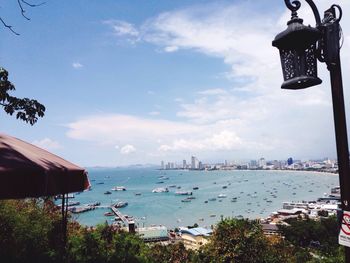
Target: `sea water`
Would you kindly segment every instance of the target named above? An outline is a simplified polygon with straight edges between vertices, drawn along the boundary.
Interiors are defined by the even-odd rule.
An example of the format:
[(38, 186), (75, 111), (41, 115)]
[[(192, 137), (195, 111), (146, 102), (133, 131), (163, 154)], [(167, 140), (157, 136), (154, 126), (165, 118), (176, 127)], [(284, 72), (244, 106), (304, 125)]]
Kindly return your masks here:
[[(114, 217), (105, 217), (104, 213), (111, 210), (107, 207), (118, 201), (128, 202), (128, 206), (120, 208), (120, 212), (134, 217), (137, 225), (141, 226), (164, 225), (171, 228), (196, 224), (207, 228), (224, 217), (264, 218), (281, 208), (284, 201), (310, 201), (322, 197), (324, 193), (329, 193), (331, 187), (339, 185), (338, 176), (334, 174), (288, 171), (246, 171), (242, 170), (220, 171), (199, 171), (171, 170), (161, 171), (153, 168), (135, 169), (114, 169), (97, 168), (88, 170), (92, 189), (75, 195), (74, 201), (79, 201), (82, 205), (95, 202), (100, 202), (102, 207), (85, 213), (72, 215), (80, 223), (90, 226), (114, 220)], [(182, 202), (187, 196), (176, 195), (175, 191), (191, 191), (194, 198), (189, 202)], [(169, 193), (152, 193), (152, 190), (158, 187), (167, 187), (174, 184), (177, 188), (169, 188)], [(127, 191), (111, 191), (114, 186), (124, 186)], [(227, 198), (218, 198), (219, 194), (227, 195)], [(106, 190), (113, 193), (109, 195), (105, 195)], [(215, 202), (207, 200), (212, 198), (216, 198)], [(233, 197), (237, 198), (237, 202), (232, 202)], [(162, 176), (170, 179), (158, 179)], [(198, 190), (192, 189), (198, 186)]]

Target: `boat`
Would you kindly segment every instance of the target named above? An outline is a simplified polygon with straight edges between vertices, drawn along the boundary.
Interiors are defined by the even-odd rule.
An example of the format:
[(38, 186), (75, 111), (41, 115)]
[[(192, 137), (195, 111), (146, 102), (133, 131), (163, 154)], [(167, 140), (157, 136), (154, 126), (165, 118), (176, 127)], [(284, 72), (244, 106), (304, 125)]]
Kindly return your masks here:
[(165, 182), (163, 181), (160, 181), (156, 182), (156, 184), (163, 184)]
[(216, 201), (216, 198), (209, 198), (208, 201)]
[(231, 202), (236, 202), (237, 201), (237, 197), (233, 197), (231, 200)]
[(175, 188), (177, 186), (175, 185), (170, 185), (167, 187), (171, 188)]
[(186, 198), (192, 200), (195, 199), (197, 198), (193, 196), (192, 196)]
[(105, 195), (108, 195), (112, 193), (109, 191), (104, 192)]
[(120, 201), (112, 205), (114, 208), (122, 208), (127, 206), (128, 204), (128, 202), (126, 202)]
[(200, 188), (196, 187), (193, 187), (193, 190), (198, 190)]
[(192, 192), (188, 191), (177, 191), (176, 190), (175, 195), (192, 195)]
[(208, 203), (207, 199), (205, 202), (204, 200), (204, 203)]
[(166, 188), (160, 187), (158, 188), (156, 188), (151, 191), (154, 193), (156, 193), (169, 192), (168, 188), (164, 187)]
[(105, 211), (104, 216), (114, 216), (114, 213), (112, 212), (106, 212)]
[(100, 206), (101, 203), (99, 202), (94, 202), (86, 205), (88, 206), (95, 207), (96, 206)]
[[(67, 205), (69, 206), (67, 207), (76, 206), (80, 205), (80, 202), (78, 201), (69, 201)], [(58, 207), (62, 207), (61, 203), (59, 206), (58, 204)]]
[(142, 193), (139, 192), (135, 193), (135, 196), (140, 196), (141, 194)]
[(191, 202), (191, 199), (185, 198), (187, 199), (182, 199), (181, 202)]
[(216, 217), (216, 215), (215, 214), (211, 214), (210, 217)]
[(117, 186), (115, 187), (110, 190), (117, 191), (126, 191), (126, 188), (123, 186)]
[(224, 194), (220, 194), (219, 193), (218, 198), (226, 198), (228, 196)]
[(103, 182), (98, 182), (97, 185), (101, 185), (105, 183)]
[(163, 176), (159, 177), (158, 178), (158, 179), (163, 180), (169, 180), (169, 177)]
[(227, 189), (227, 186), (224, 186), (221, 188), (226, 189)]

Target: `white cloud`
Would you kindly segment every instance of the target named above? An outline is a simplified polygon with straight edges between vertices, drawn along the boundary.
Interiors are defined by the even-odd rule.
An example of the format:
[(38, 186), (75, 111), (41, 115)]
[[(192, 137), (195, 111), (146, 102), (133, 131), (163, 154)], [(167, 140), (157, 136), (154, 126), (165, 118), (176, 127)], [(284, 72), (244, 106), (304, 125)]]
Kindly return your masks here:
[(179, 48), (180, 47), (174, 46), (166, 46), (164, 49), (165, 51), (170, 53), (173, 52), (177, 51)]
[(73, 68), (78, 69), (82, 68), (83, 66), (81, 63), (77, 62), (73, 62), (72, 65)]
[(120, 149), (120, 153), (124, 155), (126, 155), (136, 152), (136, 148), (132, 145), (128, 144), (124, 146)]
[(226, 130), (216, 134), (212, 134), (211, 137), (206, 138), (189, 140), (182, 139), (176, 140), (171, 144), (173, 145), (168, 145), (164, 144), (159, 147), (159, 151), (167, 152), (168, 151), (183, 151), (183, 150), (196, 152), (200, 151), (231, 150), (235, 150), (241, 148), (242, 144), (242, 140), (234, 132)]
[(153, 116), (157, 116), (161, 114), (160, 113), (159, 111), (153, 111), (149, 112), (149, 115)]
[(216, 89), (210, 89), (198, 92), (198, 94), (203, 95), (224, 95), (228, 93), (223, 89), (218, 88)]
[(200, 130), (197, 126), (190, 124), (165, 120), (147, 119), (134, 116), (117, 114), (110, 114), (108, 115), (97, 115), (89, 116), (67, 125), (69, 129), (67, 133), (68, 137), (75, 139), (97, 142), (114, 143), (125, 142), (129, 140), (138, 141), (149, 141), (153, 138), (161, 139), (176, 136), (182, 136), (183, 134), (194, 133)]
[(133, 24), (129, 23), (125, 21), (117, 20), (112, 20), (103, 21), (104, 24), (108, 25), (112, 28), (113, 32), (114, 35), (118, 37), (126, 37), (126, 38), (129, 42), (133, 44), (139, 41), (140, 37), (140, 33)]
[(41, 148), (48, 150), (56, 150), (61, 148), (63, 147), (59, 144), (60, 143), (49, 138), (43, 138), (45, 139), (37, 140), (36, 140), (31, 143)]
[[(335, 156), (335, 152), (329, 74), (324, 65), (319, 63), (319, 74), (325, 83), (317, 87), (299, 91), (286, 91), (280, 89), (282, 78), (278, 50), (270, 45), (275, 35), (286, 28), (286, 23), (290, 18), (290, 12), (285, 8), (283, 13), (279, 14), (272, 9), (270, 13), (255, 9), (251, 0), (239, 4), (216, 3), (165, 12), (147, 20), (138, 27), (131, 25), (126, 26), (133, 33), (129, 34), (127, 30), (119, 30), (118, 37), (137, 38), (137, 40), (153, 44), (156, 48), (169, 52), (191, 51), (221, 60), (230, 68), (229, 72), (222, 72), (232, 83), (231, 87), (207, 89), (197, 92), (187, 92), (186, 101), (181, 98), (175, 99), (180, 108), (176, 114), (178, 121), (154, 120), (122, 115), (98, 116), (91, 116), (70, 124), (68, 135), (75, 138), (99, 141), (110, 140), (120, 144), (130, 142), (155, 156), (159, 153), (170, 154), (196, 151), (210, 156), (211, 150), (215, 150), (215, 156), (219, 154), (216, 150), (233, 152), (239, 150), (240, 154), (232, 157), (241, 158), (269, 154), (275, 158), (292, 155), (303, 157), (319, 157), (323, 155)], [(342, 22), (345, 42), (342, 50), (343, 72), (349, 72), (350, 47), (349, 16), (344, 16)], [(312, 12), (305, 2), (300, 11), (300, 17), (304, 18), (305, 24), (314, 24)], [(327, 0), (320, 0), (318, 4), (320, 11), (327, 9), (331, 3)], [(349, 1), (338, 0), (344, 12), (349, 12), (350, 6)], [(350, 80), (348, 75), (344, 74), (344, 86), (348, 85)], [(345, 89), (346, 100), (349, 101), (349, 95)]]

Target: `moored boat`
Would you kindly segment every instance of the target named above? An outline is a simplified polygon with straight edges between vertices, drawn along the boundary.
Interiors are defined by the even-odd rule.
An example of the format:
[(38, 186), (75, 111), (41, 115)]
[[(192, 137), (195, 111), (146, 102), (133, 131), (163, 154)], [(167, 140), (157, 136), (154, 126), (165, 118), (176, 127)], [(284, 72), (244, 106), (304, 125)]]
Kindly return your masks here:
[(156, 188), (151, 191), (154, 193), (156, 193), (169, 192), (168, 188), (164, 187), (158, 187), (160, 188)]
[(177, 191), (176, 190), (175, 195), (192, 195), (192, 192), (188, 191)]
[(128, 204), (128, 202), (120, 201), (112, 205), (114, 208), (122, 208), (127, 206)]
[(123, 186), (117, 186), (115, 187), (110, 190), (117, 191), (126, 191), (126, 188)]

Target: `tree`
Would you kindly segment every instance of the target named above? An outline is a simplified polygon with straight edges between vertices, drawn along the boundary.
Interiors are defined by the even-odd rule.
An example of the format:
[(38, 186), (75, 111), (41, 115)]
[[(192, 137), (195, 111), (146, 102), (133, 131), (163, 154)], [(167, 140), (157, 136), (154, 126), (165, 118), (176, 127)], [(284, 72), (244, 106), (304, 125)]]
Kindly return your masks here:
[(4, 68), (0, 68), (0, 104), (3, 108), (6, 113), (12, 115), (16, 112), (16, 118), (24, 121), (32, 125), (36, 123), (39, 117), (43, 117), (45, 112), (45, 106), (40, 103), (36, 100), (25, 98), (19, 98), (9, 95), (9, 92), (14, 91), (15, 87), (8, 79), (8, 72)]
[(223, 219), (215, 228), (209, 243), (199, 250), (199, 262), (236, 262), (240, 263), (247, 262), (253, 263), (264, 262), (294, 262), (294, 251), (284, 243), (282, 239), (270, 240), (264, 236), (262, 229), (259, 222), (255, 221), (232, 219)]

